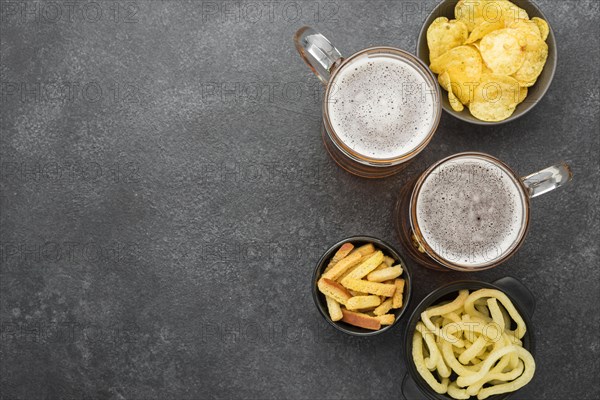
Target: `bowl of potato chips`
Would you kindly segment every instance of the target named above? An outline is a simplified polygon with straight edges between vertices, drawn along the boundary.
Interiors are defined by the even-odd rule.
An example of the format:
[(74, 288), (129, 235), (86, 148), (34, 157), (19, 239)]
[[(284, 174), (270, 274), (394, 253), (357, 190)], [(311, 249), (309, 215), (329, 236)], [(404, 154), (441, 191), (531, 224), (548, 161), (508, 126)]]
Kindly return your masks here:
[(411, 276), (404, 261), (393, 247), (381, 240), (370, 236), (355, 236), (340, 241), (328, 249), (316, 265), (312, 280), (312, 291), (315, 305), (327, 322), (340, 331), (353, 336), (372, 336), (387, 331), (397, 323), (407, 308), (411, 293)]
[(540, 101), (547, 91), (555, 74), (557, 59), (555, 37), (543, 13), (532, 0), (447, 0), (440, 3), (427, 18), (420, 33), (417, 48), (417, 56), (426, 63), (437, 77), (440, 85), (446, 92), (442, 105), (445, 111), (464, 121), (482, 125), (495, 125), (511, 121), (527, 113)]
[(402, 390), (405, 398), (424, 398), (434, 400), (460, 399), (497, 400), (505, 399), (531, 381), (535, 373), (533, 325), (530, 320), (535, 308), (535, 301), (531, 292), (519, 281), (511, 277), (504, 277), (492, 283), (477, 281), (463, 281), (451, 283), (436, 290), (429, 295), (417, 306), (408, 323), (405, 343), (408, 372), (403, 381)]

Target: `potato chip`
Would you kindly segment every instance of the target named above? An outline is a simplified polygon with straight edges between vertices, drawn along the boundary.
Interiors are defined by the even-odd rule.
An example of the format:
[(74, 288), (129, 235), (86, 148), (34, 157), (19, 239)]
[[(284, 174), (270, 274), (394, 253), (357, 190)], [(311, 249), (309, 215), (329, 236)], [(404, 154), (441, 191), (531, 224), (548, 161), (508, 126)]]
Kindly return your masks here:
[(506, 0), (460, 0), (455, 7), (455, 16), (457, 20), (461, 21), (466, 24), (470, 33), (478, 26), (484, 22), (492, 23), (497, 22), (502, 22), (506, 27), (516, 20), (522, 19), (526, 20), (530, 19), (526, 11)]
[(519, 89), (518, 103), (520, 104), (521, 103), (525, 100), (528, 94), (528, 88), (523, 86), (522, 85)]
[(438, 75), (438, 83), (439, 81), (441, 88), (442, 86), (445, 90), (449, 90), (445, 88), (449, 85), (450, 85), (450, 75), (447, 74), (449, 73), (445, 71)]
[(451, 49), (463, 45), (468, 36), (467, 26), (463, 22), (455, 20), (448, 21), (448, 18), (443, 17), (439, 17), (430, 25), (427, 31), (427, 39), (430, 55), (430, 60), (434, 60)]
[(460, 101), (454, 94), (451, 85), (449, 85), (448, 88), (448, 95), (450, 104), (454, 111), (461, 112), (464, 110), (464, 106)]
[(480, 81), (483, 64), (483, 61), (479, 52), (475, 47), (469, 46), (459, 46), (447, 52), (431, 63), (431, 70), (435, 73), (440, 74), (447, 71), (452, 84), (453, 94), (464, 104), (468, 104), (472, 96), (472, 89)]
[(538, 36), (531, 34), (527, 34), (525, 37), (526, 43), (524, 57), (524, 61), (521, 67), (513, 75), (520, 85), (526, 87), (533, 86), (544, 68), (548, 55), (548, 45)]
[(525, 61), (525, 50), (527, 42), (524, 38), (520, 38), (516, 31), (511, 29), (501, 29), (490, 33), (481, 40), (480, 47), (481, 56), (486, 64), (495, 74), (504, 75), (511, 75), (519, 70)]
[(475, 90), (473, 100), (469, 105), (469, 109), (472, 115), (481, 120), (491, 122), (495, 122), (504, 120), (513, 114), (519, 100), (519, 90), (520, 86), (518, 81), (512, 77), (501, 75), (483, 75), (480, 83)]
[(473, 31), (475, 27), (485, 21), (484, 14), (484, 10), (488, 4), (493, 2), (489, 0), (460, 0), (455, 7), (455, 18), (458, 20), (463, 22), (468, 28), (469, 32)]
[(464, 110), (464, 106), (456, 96), (454, 95), (450, 79), (448, 72), (445, 71), (437, 77), (440, 84), (448, 93), (449, 102), (453, 110), (460, 112)]
[[(454, 10), (456, 21), (441, 17), (434, 20), (427, 32), (427, 38), (430, 51), (430, 69), (437, 74), (440, 86), (447, 91), (450, 105), (455, 112), (462, 112), (467, 105), (474, 116), (489, 121), (498, 121), (509, 117), (513, 113), (516, 106), (524, 101), (528, 94), (527, 88), (534, 85), (543, 69), (548, 57), (548, 48), (545, 42), (550, 32), (548, 22), (536, 16), (530, 20), (527, 12), (508, 0), (459, 0)], [(476, 102), (474, 101), (476, 89), (480, 83), (484, 84), (479, 89)], [(513, 87), (516, 80), (520, 88)], [(463, 38), (466, 26), (467, 38)]]
[(485, 15), (489, 18), (493, 19), (493, 15), (495, 14), (499, 15), (495, 18), (500, 18), (505, 22), (505, 26), (511, 25), (514, 21), (523, 20), (529, 20), (529, 16), (525, 10), (521, 8), (509, 1), (505, 0), (495, 1), (495, 4), (492, 6), (487, 6), (485, 11)]
[(482, 69), (482, 76), (485, 75), (493, 75), (493, 71), (486, 66), (484, 62)]
[(544, 20), (540, 18), (536, 17), (534, 17), (530, 20), (537, 24), (540, 31), (541, 36), (542, 40), (546, 41), (550, 31), (548, 23)]
[(496, 30), (504, 28), (504, 21), (484, 21), (475, 27), (469, 36), (465, 43), (469, 44), (477, 41), (481, 39), (488, 34)]
[(531, 33), (541, 37), (541, 33), (537, 23), (529, 20), (517, 20), (510, 24), (509, 28), (513, 29), (519, 32), (518, 35), (526, 35), (527, 33)]

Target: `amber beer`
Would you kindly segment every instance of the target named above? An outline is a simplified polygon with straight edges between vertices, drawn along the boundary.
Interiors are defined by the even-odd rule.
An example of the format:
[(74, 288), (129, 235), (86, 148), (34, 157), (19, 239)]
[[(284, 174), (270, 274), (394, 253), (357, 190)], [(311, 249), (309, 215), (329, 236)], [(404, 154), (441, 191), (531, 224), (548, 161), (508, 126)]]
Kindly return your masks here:
[(430, 84), (425, 75), (407, 60), (392, 53), (366, 54), (352, 60), (334, 77), (329, 97), (326, 104), (330, 124), (338, 139), (354, 152), (368, 158), (384, 160), (397, 158), (410, 153), (426, 141), (436, 123), (436, 104)]
[(323, 123), (321, 131), (325, 147), (336, 163), (349, 172), (362, 177), (381, 178), (398, 173), (427, 146), (436, 130), (441, 116), (441, 91), (435, 77), (423, 62), (409, 52), (392, 47), (382, 46), (368, 48), (344, 58), (326, 37), (309, 27), (302, 27), (295, 33), (294, 42), (301, 57), (326, 87), (323, 103)]
[(465, 156), (440, 165), (434, 169), (422, 183), (415, 206), (416, 223), (424, 240), (435, 253), (446, 260), (466, 268), (473, 268), (495, 262), (515, 247), (523, 234), (526, 216), (527, 198), (519, 183), (511, 173), (500, 166), (482, 158), (474, 156)]
[(488, 154), (476, 152), (466, 152), (453, 155), (439, 161), (402, 187), (395, 211), (395, 218), (399, 238), (410, 257), (421, 265), (436, 269), (453, 269), (463, 271), (476, 271), (494, 267), (509, 259), (523, 243), (529, 226), (531, 199), (562, 186), (571, 180), (572, 174), (567, 164), (560, 163), (524, 177), (518, 175), (502, 161)]

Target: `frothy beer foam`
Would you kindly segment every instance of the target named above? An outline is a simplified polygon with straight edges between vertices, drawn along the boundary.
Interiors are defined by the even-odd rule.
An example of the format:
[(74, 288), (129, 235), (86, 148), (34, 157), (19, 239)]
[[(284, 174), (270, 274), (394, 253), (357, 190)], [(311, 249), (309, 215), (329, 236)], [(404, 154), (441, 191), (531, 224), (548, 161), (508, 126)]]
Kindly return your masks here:
[(464, 267), (475, 267), (489, 265), (501, 258), (517, 244), (523, 233), (526, 205), (525, 195), (513, 176), (502, 167), (485, 159), (475, 156), (461, 156), (448, 161), (436, 167), (424, 181), (416, 200), (416, 219), (424, 239), (434, 252), (446, 260)]
[(376, 159), (389, 159), (404, 156), (419, 147), (428, 138), (436, 119), (436, 106), (433, 94), (435, 90), (422, 71), (410, 61), (388, 53), (362, 55), (344, 66), (334, 78), (328, 99), (328, 112), (331, 125), (335, 133), (344, 144), (360, 155)]

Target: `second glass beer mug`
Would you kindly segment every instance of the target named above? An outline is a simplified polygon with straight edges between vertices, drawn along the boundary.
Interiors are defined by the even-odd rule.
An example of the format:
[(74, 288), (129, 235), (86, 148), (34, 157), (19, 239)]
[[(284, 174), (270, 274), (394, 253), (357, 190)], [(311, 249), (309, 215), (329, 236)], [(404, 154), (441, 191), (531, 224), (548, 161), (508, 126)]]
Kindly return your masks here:
[(474, 152), (464, 152), (440, 160), (402, 188), (396, 207), (395, 217), (399, 238), (409, 255), (421, 265), (435, 269), (452, 269), (462, 271), (478, 271), (495, 267), (510, 258), (521, 246), (528, 230), (530, 214), (530, 199), (559, 187), (571, 180), (572, 175), (568, 165), (562, 163), (522, 178), (500, 160), (487, 154)]
[(440, 89), (436, 79), (424, 63), (408, 52), (391, 47), (373, 47), (358, 52), (344, 59), (338, 50), (322, 35), (309, 27), (302, 27), (294, 36), (295, 46), (304, 60), (326, 87), (323, 103), (323, 119), (322, 134), (326, 149), (339, 166), (356, 175), (371, 178), (379, 178), (392, 175), (403, 169), (407, 161), (413, 158), (427, 146), (437, 128), (441, 114)]

